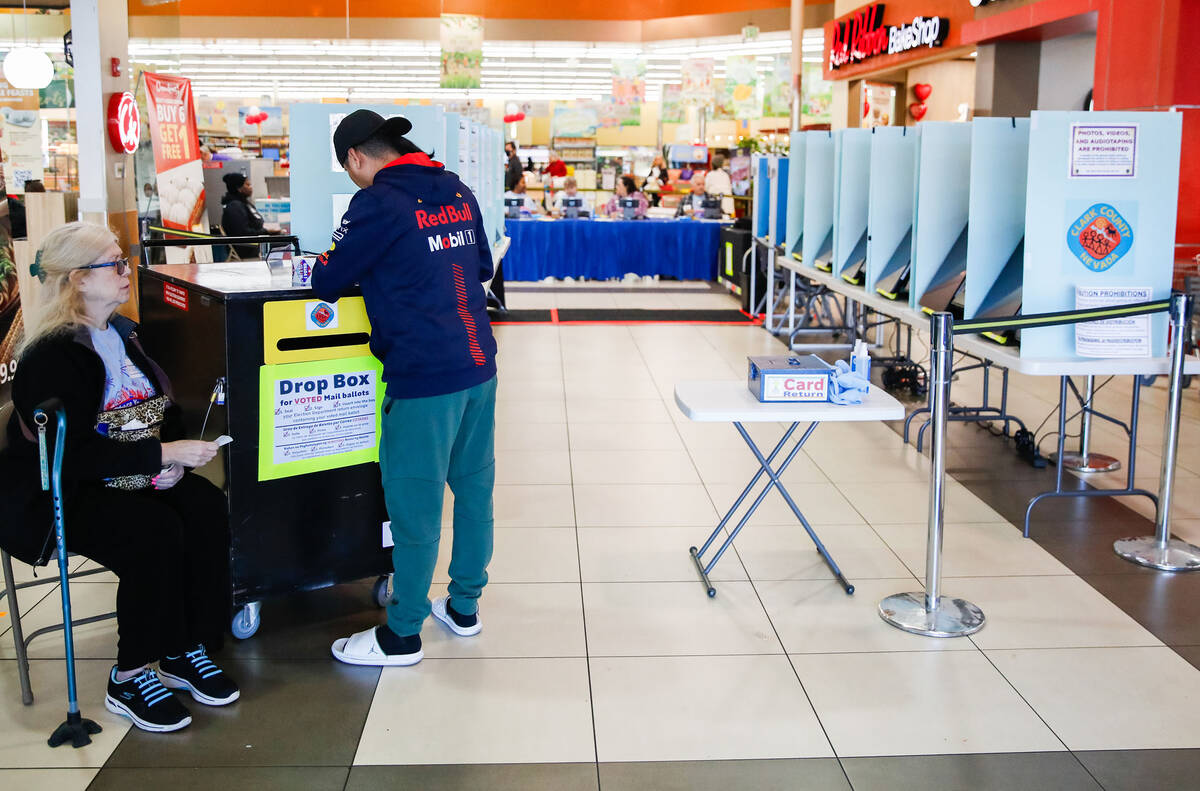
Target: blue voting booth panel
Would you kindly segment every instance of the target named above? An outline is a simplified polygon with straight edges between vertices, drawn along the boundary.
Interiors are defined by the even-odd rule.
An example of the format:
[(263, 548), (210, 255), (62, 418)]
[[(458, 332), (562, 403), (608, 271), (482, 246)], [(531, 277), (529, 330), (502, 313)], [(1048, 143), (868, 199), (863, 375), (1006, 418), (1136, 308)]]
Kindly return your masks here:
[(559, 278), (570, 276), (597, 279), (619, 278), (628, 273), (643, 275), (668, 275), (683, 280), (715, 280), (717, 272), (720, 230), (724, 225), (714, 221), (684, 220), (654, 220), (614, 221), (561, 219), (552, 221), (531, 219), (504, 221), (512, 244), (503, 262), (506, 281), (537, 281), (549, 276)]
[(413, 130), (406, 136), (424, 150), (441, 156), (446, 147), (446, 123), (444, 111), (440, 106), (324, 104), (301, 104), (293, 104), (290, 109), (290, 182), (293, 232), (299, 236), (302, 249), (315, 252), (327, 250), (335, 223), (357, 189), (346, 173), (337, 166), (332, 149), (332, 134), (340, 117), (359, 109), (371, 109), (384, 116), (403, 115), (413, 122)]
[(916, 183), (914, 238), (909, 299), (911, 306), (918, 307), (920, 298), (936, 283), (943, 283), (955, 277), (960, 277), (966, 264), (966, 236), (968, 232), (968, 205), (971, 182), (971, 142), (974, 125), (951, 122), (923, 122), (917, 126)]
[(835, 190), (836, 216), (834, 226), (833, 259), (833, 274), (840, 275), (847, 269), (866, 259), (869, 186), (870, 182), (870, 151), (871, 129), (845, 129), (835, 133), (835, 157), (836, 163)]
[[(1172, 286), (1182, 127), (1182, 115), (1176, 112), (1033, 112), (1030, 121), (1023, 313), (1032, 314), (1076, 308), (1079, 289), (1087, 289), (1094, 300), (1103, 294), (1107, 304), (1144, 300), (1130, 295), (1145, 291), (1150, 300), (1168, 298)], [(1077, 330), (1094, 335), (1095, 329), (1080, 325), (1022, 331), (1021, 350), (1022, 357), (1052, 358), (1077, 355)], [(1164, 356), (1167, 348), (1167, 316), (1162, 312), (1150, 318), (1149, 342), (1127, 347), (1126, 337), (1111, 340), (1112, 355), (1131, 356), (1130, 348), (1147, 348), (1152, 356)]]
[(789, 159), (785, 157), (776, 157), (776, 174), (772, 186), (772, 192), (774, 219), (775, 224), (771, 236), (773, 244), (784, 244), (787, 236), (788, 218), (788, 207)]
[(805, 132), (791, 132), (788, 163), (788, 176), (785, 181), (787, 190), (786, 201), (786, 233), (782, 236), (786, 255), (800, 257), (802, 253), (804, 214), (805, 143)]
[(769, 225), (770, 200), (771, 192), (769, 171), (770, 163), (768, 157), (758, 156), (754, 164), (754, 193), (752, 227), (754, 238), (760, 238), (768, 236), (770, 232)]
[(834, 220), (835, 212), (835, 146), (832, 132), (826, 131), (805, 132), (804, 203), (802, 247), (803, 264), (828, 270), (832, 260)]
[(1026, 209), (1029, 133), (1029, 119), (981, 118), (973, 121), (969, 152), (970, 159), (969, 216), (964, 313), (967, 318), (1011, 315), (1020, 301), (1025, 251)]
[(865, 287), (873, 293), (880, 278), (908, 266), (911, 257), (914, 202), (914, 168), (917, 134), (906, 127), (876, 127), (870, 139), (870, 176), (868, 207), (867, 273)]

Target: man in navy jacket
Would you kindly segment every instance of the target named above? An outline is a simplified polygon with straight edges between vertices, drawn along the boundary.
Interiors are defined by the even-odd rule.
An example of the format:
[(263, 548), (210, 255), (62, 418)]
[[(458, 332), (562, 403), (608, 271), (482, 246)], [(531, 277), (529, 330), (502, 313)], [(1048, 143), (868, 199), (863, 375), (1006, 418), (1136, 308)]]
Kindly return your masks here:
[[(319, 297), (334, 300), (358, 283), (372, 327), (371, 349), (383, 364), (386, 395), (383, 405), (380, 463), (393, 540), (394, 592), (387, 608), (387, 624), (335, 641), (331, 650), (340, 661), (365, 665), (412, 665), (422, 660), (420, 630), (430, 612), (457, 636), (468, 637), (481, 632), (477, 602), (486, 583), (493, 542), (494, 427), (496, 351), (481, 283), (491, 277), (493, 264), (477, 200), (461, 181), (404, 137), (412, 123), (400, 116), (387, 119), (365, 109), (347, 115), (333, 135), (335, 155), (358, 187), (326, 253), (319, 257), (310, 282)], [(455, 496), (449, 594), (431, 603), (428, 597), (439, 546), (444, 487), (448, 482)]]

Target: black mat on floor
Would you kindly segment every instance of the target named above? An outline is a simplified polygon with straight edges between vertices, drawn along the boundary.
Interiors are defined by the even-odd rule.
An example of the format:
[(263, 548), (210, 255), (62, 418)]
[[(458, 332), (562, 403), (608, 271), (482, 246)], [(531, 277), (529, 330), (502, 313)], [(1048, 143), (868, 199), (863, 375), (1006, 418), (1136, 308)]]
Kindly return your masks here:
[(493, 324), (538, 322), (545, 323), (552, 322), (552, 310), (528, 309), (526, 310), (511, 310), (504, 312), (488, 311)]
[(558, 318), (560, 322), (687, 322), (756, 323), (752, 318), (737, 310), (705, 309), (558, 309)]

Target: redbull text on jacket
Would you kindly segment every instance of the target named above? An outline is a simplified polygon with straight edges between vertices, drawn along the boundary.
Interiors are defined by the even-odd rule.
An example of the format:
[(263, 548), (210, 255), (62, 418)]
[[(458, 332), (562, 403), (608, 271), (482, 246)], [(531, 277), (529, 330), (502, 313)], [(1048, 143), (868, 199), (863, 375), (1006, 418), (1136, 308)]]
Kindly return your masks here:
[(441, 225), (463, 222), (473, 222), (474, 218), (468, 203), (464, 202), (460, 208), (448, 205), (442, 207), (438, 212), (432, 212), (421, 209), (415, 211), (418, 229), (423, 229)]

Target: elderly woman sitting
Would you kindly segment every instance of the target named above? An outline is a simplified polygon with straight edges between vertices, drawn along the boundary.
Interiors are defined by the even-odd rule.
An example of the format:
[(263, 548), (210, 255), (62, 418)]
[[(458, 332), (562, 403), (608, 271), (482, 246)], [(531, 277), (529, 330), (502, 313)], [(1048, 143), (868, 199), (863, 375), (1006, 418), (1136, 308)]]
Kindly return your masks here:
[(0, 545), (20, 560), (44, 565), (54, 549), (50, 498), (40, 489), (38, 444), (32, 430), (34, 409), (54, 397), (63, 403), (68, 421), (63, 475), (67, 548), (107, 567), (120, 578), (116, 602), (119, 639), (116, 662), (108, 677), (106, 707), (146, 731), (169, 732), (188, 726), (192, 716), (167, 687), (187, 690), (198, 703), (223, 706), (239, 698), (239, 688), (206, 654), (220, 647), (229, 613), (228, 508), (221, 490), (186, 470), (207, 464), (218, 452), (215, 443), (183, 439), (181, 415), (164, 372), (143, 352), (133, 322), (114, 313), (130, 297), (130, 267), (113, 234), (105, 227), (76, 221), (56, 229), (45, 237), (32, 271), (42, 282), (36, 305), (31, 305), (12, 395), (15, 409), (7, 427), (9, 446), (0, 457), (0, 499), (11, 509), (0, 522)]
[(611, 217), (623, 217), (624, 209), (620, 204), (621, 199), (632, 198), (638, 202), (633, 215), (638, 218), (645, 218), (649, 204), (644, 194), (637, 189), (635, 179), (629, 175), (622, 175), (615, 185), (615, 194), (610, 198), (605, 207), (605, 214)]

